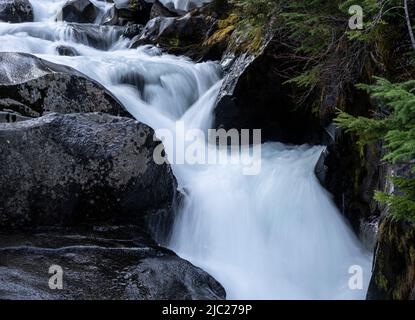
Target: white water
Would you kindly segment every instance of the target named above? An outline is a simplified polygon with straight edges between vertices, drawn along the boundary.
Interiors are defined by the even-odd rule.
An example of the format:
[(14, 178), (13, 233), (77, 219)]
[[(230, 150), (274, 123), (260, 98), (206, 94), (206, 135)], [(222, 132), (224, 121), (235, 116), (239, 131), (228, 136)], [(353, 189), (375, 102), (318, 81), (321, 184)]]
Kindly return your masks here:
[[(364, 299), (370, 275), (370, 255), (365, 252), (332, 202), (330, 195), (321, 187), (312, 171), (323, 148), (306, 146), (288, 146), (277, 143), (266, 143), (262, 148), (262, 164), (262, 170), (258, 176), (243, 176), (238, 165), (172, 166), (181, 188), (187, 194), (176, 221), (169, 246), (181, 256), (206, 270), (224, 285), (229, 299)], [(119, 39), (119, 31), (109, 27), (104, 33), (105, 51), (91, 47), (86, 39), (76, 34), (72, 25), (54, 21), (64, 1), (58, 0), (31, 0), (35, 10), (36, 23), (12, 24), (0, 23), (0, 51), (28, 52), (54, 62), (71, 66), (98, 81), (115, 94), (133, 116), (154, 128), (174, 128), (175, 120), (184, 120), (187, 128), (210, 128), (212, 121), (212, 109), (221, 83), (219, 66), (213, 62), (196, 64), (185, 58), (162, 54), (156, 47), (146, 46), (133, 50), (128, 49), (129, 40)], [(350, 276), (348, 272), (350, 265), (361, 265), (364, 271), (363, 290), (350, 290), (348, 286)], [(56, 54), (57, 45), (70, 45), (81, 54), (76, 57), (63, 57)]]

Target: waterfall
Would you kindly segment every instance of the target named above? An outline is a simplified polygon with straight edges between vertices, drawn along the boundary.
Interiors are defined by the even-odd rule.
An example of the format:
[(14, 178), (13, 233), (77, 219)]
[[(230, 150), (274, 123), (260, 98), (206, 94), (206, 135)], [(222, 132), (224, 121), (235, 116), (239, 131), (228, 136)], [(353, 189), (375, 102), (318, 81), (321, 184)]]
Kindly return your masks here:
[[(262, 161), (259, 175), (249, 176), (243, 175), (239, 164), (181, 165), (172, 164), (173, 171), (184, 194), (172, 232), (167, 245), (179, 255), (207, 271), (224, 285), (229, 299), (364, 299), (369, 281), (371, 258), (364, 250), (333, 202), (330, 195), (319, 183), (314, 174), (314, 168), (323, 150), (320, 146), (294, 146), (277, 143), (266, 143), (261, 146), (261, 154), (254, 157), (253, 161)], [(162, 53), (151, 45), (128, 50), (130, 40), (122, 38), (119, 27), (82, 26), (54, 20), (65, 1), (59, 0), (30, 0), (34, 8), (35, 22), (16, 24), (0, 23), (0, 51), (26, 52), (56, 63), (70, 66), (99, 82), (114, 94), (134, 117), (156, 129), (169, 129), (174, 132), (176, 121), (183, 121), (187, 129), (198, 128), (205, 131), (212, 126), (213, 109), (221, 84), (221, 68), (216, 62), (195, 63), (187, 58)], [(349, 287), (350, 267), (358, 265), (363, 269), (363, 290), (354, 290)], [(92, 43), (78, 28), (99, 28), (100, 44)], [(75, 57), (59, 56), (55, 49), (59, 44), (73, 47), (80, 55)], [(174, 0), (175, 8), (187, 9), (189, 0)], [(196, 1), (199, 6), (204, 1)]]

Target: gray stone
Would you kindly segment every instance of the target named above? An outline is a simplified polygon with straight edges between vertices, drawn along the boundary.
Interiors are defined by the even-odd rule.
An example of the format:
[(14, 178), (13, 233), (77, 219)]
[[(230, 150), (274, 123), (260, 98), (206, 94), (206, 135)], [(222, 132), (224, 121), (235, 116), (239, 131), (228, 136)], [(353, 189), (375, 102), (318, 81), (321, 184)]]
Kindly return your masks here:
[(21, 112), (21, 107), (18, 108), (22, 115), (27, 116), (32, 116), (36, 113), (41, 115), (47, 112), (72, 113), (81, 112), (104, 112), (115, 115), (127, 116), (129, 115), (115, 97), (107, 90), (103, 86), (79, 72), (69, 67), (55, 64), (28, 54), (18, 53), (0, 53), (0, 99), (6, 99), (18, 101), (19, 105), (24, 105), (30, 108), (31, 112)]
[[(145, 235), (142, 230), (131, 226), (97, 226), (93, 228), (75, 229), (56, 229), (37, 230), (31, 233), (20, 234), (0, 233), (0, 299), (97, 299), (101, 300), (128, 299), (146, 300), (151, 299), (196, 299), (213, 300), (225, 298), (225, 291), (219, 283), (204, 271), (179, 257), (171, 251), (158, 246)], [(47, 284), (52, 275), (48, 273), (51, 265), (59, 265), (63, 271), (63, 290), (51, 290)]]
[(124, 3), (116, 3), (102, 18), (101, 24), (110, 25), (142, 24), (143, 25), (149, 21), (150, 17), (150, 13), (153, 5), (150, 1), (140, 0), (130, 0)]
[(28, 117), (36, 117), (40, 116), (40, 114), (23, 104), (19, 102), (12, 99), (6, 98), (4, 99), (0, 99), (0, 110), (2, 111), (6, 111), (10, 112), (11, 111), (21, 115), (24, 115)]
[(21, 115), (14, 112), (0, 111), (0, 123), (10, 123), (28, 120), (32, 118), (30, 118), (22, 116)]
[(159, 0), (155, 0), (153, 5), (151, 9), (150, 15), (150, 19), (152, 19), (158, 17), (175, 17), (179, 15), (178, 13), (173, 10), (175, 9), (170, 9), (163, 5)]
[(62, 56), (79, 56), (79, 53), (72, 47), (64, 45), (60, 45), (56, 47), (56, 49), (57, 53)]
[(52, 113), (40, 118), (14, 123), (0, 123), (0, 211), (0, 229), (4, 228), (49, 225), (72, 225), (92, 221), (123, 221), (140, 224), (151, 215), (169, 213), (174, 199), (177, 185), (169, 165), (157, 165), (153, 159), (153, 150), (161, 143), (153, 140), (153, 130), (135, 120), (98, 113), (78, 114), (58, 114)]
[(99, 14), (99, 10), (91, 1), (87, 0), (70, 0), (62, 7), (62, 19), (67, 22), (88, 23), (94, 23), (97, 18)]
[(31, 3), (27, 0), (0, 0), (0, 21), (14, 23), (33, 22), (33, 9)]

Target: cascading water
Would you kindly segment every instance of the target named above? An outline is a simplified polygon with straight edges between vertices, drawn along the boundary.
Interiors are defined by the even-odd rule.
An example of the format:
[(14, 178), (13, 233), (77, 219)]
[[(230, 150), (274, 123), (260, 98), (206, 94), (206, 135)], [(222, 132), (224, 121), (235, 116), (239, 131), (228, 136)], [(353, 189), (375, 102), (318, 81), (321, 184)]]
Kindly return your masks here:
[[(225, 286), (228, 298), (243, 299), (364, 299), (370, 275), (370, 256), (363, 249), (332, 202), (330, 196), (319, 184), (313, 172), (323, 148), (318, 146), (289, 146), (278, 143), (262, 144), (262, 152), (252, 160), (262, 162), (260, 174), (253, 176), (242, 175), (240, 166), (234, 164), (224, 165), (172, 165), (180, 186), (186, 192), (168, 245), (178, 254), (208, 271)], [(120, 38), (120, 29), (116, 27), (85, 26), (54, 21), (65, 1), (59, 0), (31, 0), (36, 22), (16, 24), (0, 23), (0, 51), (13, 51), (30, 53), (50, 61), (70, 66), (101, 83), (119, 99), (134, 117), (156, 129), (166, 128), (175, 131), (175, 121), (182, 120), (187, 128), (209, 129), (212, 123), (212, 109), (221, 84), (219, 65), (212, 62), (196, 64), (186, 58), (163, 54), (151, 45), (128, 50), (129, 40)], [(349, 289), (349, 269), (353, 264), (363, 268), (363, 290)], [(80, 54), (74, 57), (58, 56), (56, 49), (59, 45), (71, 46)], [(79, 28), (99, 28), (100, 42), (92, 41)], [(176, 8), (186, 8), (189, 1), (174, 0)]]

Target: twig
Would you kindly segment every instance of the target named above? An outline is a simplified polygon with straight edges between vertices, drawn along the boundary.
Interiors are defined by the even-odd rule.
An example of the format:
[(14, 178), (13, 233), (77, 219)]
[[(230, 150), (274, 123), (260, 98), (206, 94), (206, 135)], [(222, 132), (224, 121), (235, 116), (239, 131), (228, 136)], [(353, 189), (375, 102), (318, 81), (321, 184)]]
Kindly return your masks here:
[(404, 4), (405, 14), (408, 30), (410, 37), (412, 46), (415, 51), (415, 38), (412, 29), (409, 14), (408, 5), (407, 0), (404, 0)]

